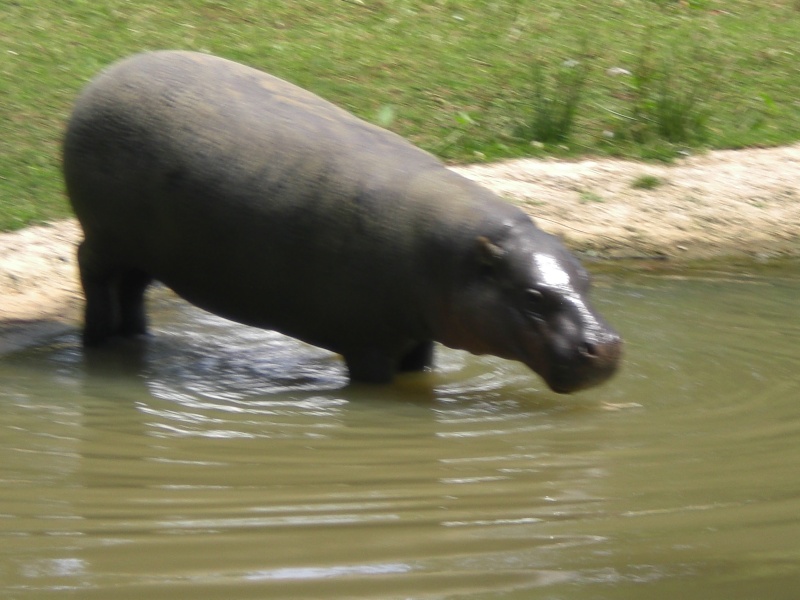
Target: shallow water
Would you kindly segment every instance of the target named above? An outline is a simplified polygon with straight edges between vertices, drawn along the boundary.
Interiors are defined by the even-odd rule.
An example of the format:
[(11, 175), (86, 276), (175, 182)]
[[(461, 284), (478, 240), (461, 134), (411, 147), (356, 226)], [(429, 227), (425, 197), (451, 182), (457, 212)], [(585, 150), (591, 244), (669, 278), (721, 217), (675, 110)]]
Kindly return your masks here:
[(4, 598), (313, 598), (782, 599), (797, 598), (800, 582), (800, 267), (765, 276), (601, 276), (595, 301), (627, 339), (624, 372), (603, 387), (574, 396), (552, 395), (534, 375), (514, 363), (445, 350), (435, 374), (407, 376), (392, 387), (347, 386), (339, 358), (271, 333), (235, 326), (173, 301), (159, 300), (153, 339), (145, 346), (127, 345), (95, 357), (84, 357), (74, 332), (43, 346), (0, 358), (0, 595)]

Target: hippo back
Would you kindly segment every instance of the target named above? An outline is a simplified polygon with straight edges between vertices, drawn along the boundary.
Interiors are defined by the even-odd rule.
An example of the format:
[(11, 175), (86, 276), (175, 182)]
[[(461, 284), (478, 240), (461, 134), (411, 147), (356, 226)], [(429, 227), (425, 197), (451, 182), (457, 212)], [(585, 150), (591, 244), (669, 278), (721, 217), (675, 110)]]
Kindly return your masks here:
[(486, 191), (443, 168), (436, 158), (389, 132), (365, 122), (309, 92), (260, 71), (219, 58), (190, 52), (160, 52), (135, 56), (110, 68), (89, 85), (78, 101), (65, 138), (64, 167), (69, 196), (87, 237), (122, 264), (148, 272), (200, 307), (247, 324), (276, 329), (339, 352), (344, 342), (357, 344), (364, 337), (431, 336), (428, 296), (445, 284), (461, 245), (471, 242), (476, 222), (525, 218)]

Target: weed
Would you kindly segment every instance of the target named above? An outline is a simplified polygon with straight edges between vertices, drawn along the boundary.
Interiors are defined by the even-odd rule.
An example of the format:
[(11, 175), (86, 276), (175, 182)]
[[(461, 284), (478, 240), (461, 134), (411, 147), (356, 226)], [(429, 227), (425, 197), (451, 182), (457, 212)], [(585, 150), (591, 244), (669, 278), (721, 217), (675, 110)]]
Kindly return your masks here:
[(674, 63), (668, 59), (661, 66), (653, 107), (653, 114), (657, 131), (660, 137), (671, 143), (685, 143), (702, 142), (707, 139), (707, 108), (705, 107), (707, 88), (690, 78), (682, 78), (677, 74)]
[(601, 203), (605, 200), (598, 194), (590, 190), (584, 190), (580, 192), (579, 198), (579, 202), (583, 204), (594, 203)]
[(648, 174), (644, 174), (639, 176), (631, 183), (631, 187), (635, 189), (650, 190), (654, 189), (662, 185), (665, 182), (660, 178), (656, 176)]
[[(628, 112), (620, 120), (615, 135), (623, 139), (629, 139), (639, 144), (646, 144), (658, 139), (674, 144), (698, 144), (707, 140), (708, 102), (710, 91), (710, 81), (702, 81), (698, 74), (705, 66), (687, 61), (679, 62), (676, 54), (670, 51), (655, 56), (649, 36), (642, 47), (636, 64), (632, 70)], [(695, 53), (695, 59), (700, 59), (700, 53)]]
[(527, 122), (517, 127), (516, 135), (521, 138), (546, 144), (557, 144), (565, 142), (570, 137), (575, 121), (576, 115), (589, 74), (589, 63), (585, 61), (571, 59), (562, 61), (556, 68), (548, 67), (541, 58), (533, 61), (531, 72), (532, 89), (529, 110), (531, 114)]

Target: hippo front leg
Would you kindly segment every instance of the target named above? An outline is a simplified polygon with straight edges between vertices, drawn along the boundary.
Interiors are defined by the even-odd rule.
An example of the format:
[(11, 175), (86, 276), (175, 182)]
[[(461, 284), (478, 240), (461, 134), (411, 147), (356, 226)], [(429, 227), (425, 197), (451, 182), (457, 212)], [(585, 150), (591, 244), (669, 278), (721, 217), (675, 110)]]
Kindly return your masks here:
[(402, 372), (417, 372), (433, 367), (434, 345), (434, 341), (428, 340), (415, 345), (412, 349), (403, 355), (399, 363), (398, 370)]
[(361, 351), (344, 354), (344, 358), (348, 369), (351, 382), (358, 382), (376, 384), (389, 384), (393, 379), (396, 368), (396, 360), (384, 352), (376, 350), (361, 350)]
[(347, 353), (344, 356), (351, 380), (366, 383), (381, 384), (390, 383), (397, 372), (417, 372), (433, 366), (434, 341), (427, 340), (415, 344), (398, 359), (393, 355), (382, 350), (363, 350)]

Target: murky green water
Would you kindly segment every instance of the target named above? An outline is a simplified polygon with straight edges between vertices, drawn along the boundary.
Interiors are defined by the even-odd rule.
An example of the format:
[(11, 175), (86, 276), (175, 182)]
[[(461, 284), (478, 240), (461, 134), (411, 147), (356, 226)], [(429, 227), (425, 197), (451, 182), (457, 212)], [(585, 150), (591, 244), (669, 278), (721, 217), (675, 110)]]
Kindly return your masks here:
[(521, 366), (446, 350), (435, 375), (408, 377), (392, 388), (347, 387), (337, 358), (270, 333), (236, 327), (177, 303), (163, 303), (156, 321), (157, 336), (141, 353), (130, 347), (87, 361), (73, 333), (44, 346), (0, 358), (0, 596), (7, 598), (199, 599), (294, 598), (792, 599), (800, 597), (800, 267), (770, 277), (602, 278), (597, 302), (627, 338), (625, 371), (607, 386), (572, 397), (555, 396)]

